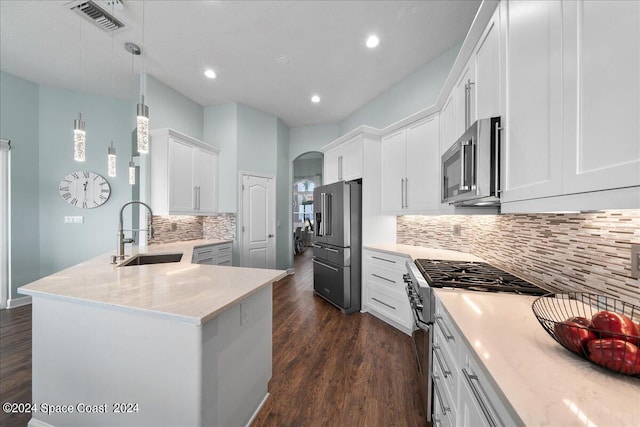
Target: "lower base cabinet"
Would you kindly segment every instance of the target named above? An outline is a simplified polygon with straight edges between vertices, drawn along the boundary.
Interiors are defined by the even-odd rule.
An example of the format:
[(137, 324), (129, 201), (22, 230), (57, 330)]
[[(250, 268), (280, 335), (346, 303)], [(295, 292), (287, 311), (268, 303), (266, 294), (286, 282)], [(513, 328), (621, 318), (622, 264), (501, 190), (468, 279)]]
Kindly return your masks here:
[(232, 266), (232, 242), (225, 242), (216, 244), (206, 245), (195, 247), (193, 251), (192, 263), (198, 264), (215, 265), (221, 265)]
[(413, 319), (405, 289), (403, 274), (406, 274), (406, 262), (408, 258), (400, 256), (395, 256), (385, 252), (367, 249), (363, 250), (363, 295), (362, 312), (368, 312), (405, 333), (411, 335), (413, 328)]
[(433, 373), (434, 403), (433, 426), (440, 426), (479, 427), (484, 426), (514, 426), (522, 424), (513, 419), (500, 397), (481, 368), (481, 364), (477, 360), (474, 352), (462, 339), (461, 335), (437, 297), (435, 311), (436, 321), (432, 329), (433, 335)]

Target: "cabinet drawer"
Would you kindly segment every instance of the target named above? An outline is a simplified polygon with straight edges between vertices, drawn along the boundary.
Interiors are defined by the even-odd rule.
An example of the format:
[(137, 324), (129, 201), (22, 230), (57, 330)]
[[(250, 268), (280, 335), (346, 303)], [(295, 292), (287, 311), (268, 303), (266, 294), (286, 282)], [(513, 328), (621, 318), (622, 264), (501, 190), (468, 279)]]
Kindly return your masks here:
[(406, 264), (407, 258), (395, 256), (386, 253), (370, 251), (365, 251), (365, 262), (371, 266), (376, 266), (388, 269), (399, 272), (401, 275), (406, 272)]
[(225, 243), (223, 244), (215, 245), (214, 248), (215, 251), (218, 256), (225, 255), (230, 255), (232, 252), (232, 247), (231, 243)]
[(443, 374), (438, 365), (434, 362), (432, 375), (433, 383), (433, 426), (456, 426), (456, 420), (457, 416), (456, 409), (456, 402), (452, 396), (450, 391), (444, 382), (443, 378)]
[(224, 254), (216, 257), (215, 260), (215, 264), (218, 265), (231, 265), (232, 259), (232, 257), (230, 253), (228, 254)]
[(388, 290), (373, 283), (369, 283), (367, 297), (367, 303), (370, 308), (392, 320), (402, 326), (411, 329), (413, 325), (410, 308), (406, 295), (399, 295), (394, 292), (389, 292)]
[(366, 274), (366, 281), (376, 284), (398, 294), (400, 296), (404, 296), (406, 299), (405, 286), (402, 275), (404, 273), (381, 267), (377, 265), (370, 265)]
[(434, 370), (436, 365), (441, 373), (442, 384), (447, 387), (450, 391), (451, 396), (457, 396), (457, 391), (459, 386), (460, 370), (457, 360), (458, 358), (451, 354), (449, 350), (449, 347), (441, 331), (438, 327), (432, 328), (433, 334), (433, 362)]
[(442, 339), (442, 347), (448, 351), (453, 358), (455, 363), (459, 366), (461, 362), (460, 358), (462, 341), (451, 319), (446, 311), (442, 307), (438, 300), (436, 304), (434, 319), (434, 329), (441, 334)]

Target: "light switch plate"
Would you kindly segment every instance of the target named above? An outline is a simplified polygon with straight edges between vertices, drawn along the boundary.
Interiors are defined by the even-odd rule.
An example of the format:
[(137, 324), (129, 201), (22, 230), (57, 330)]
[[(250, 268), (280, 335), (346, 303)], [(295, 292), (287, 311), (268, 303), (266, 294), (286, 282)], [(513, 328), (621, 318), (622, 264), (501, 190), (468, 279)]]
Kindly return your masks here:
[(631, 244), (631, 277), (636, 279), (640, 278), (640, 244)]
[(67, 223), (83, 223), (83, 216), (65, 216), (64, 218), (64, 222)]

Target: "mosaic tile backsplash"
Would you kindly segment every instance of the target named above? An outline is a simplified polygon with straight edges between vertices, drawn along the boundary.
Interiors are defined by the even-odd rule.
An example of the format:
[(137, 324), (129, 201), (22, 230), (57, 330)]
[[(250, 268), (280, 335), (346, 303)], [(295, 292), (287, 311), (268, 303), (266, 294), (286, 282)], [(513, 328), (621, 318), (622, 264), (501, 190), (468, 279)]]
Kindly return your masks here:
[(228, 239), (235, 240), (236, 220), (236, 215), (233, 213), (223, 213), (213, 216), (153, 216), (154, 237), (148, 241), (151, 243), (167, 243), (186, 240), (207, 239)]
[[(631, 277), (631, 244), (640, 244), (640, 210), (620, 210), (595, 213), (575, 214), (521, 214), (487, 215), (401, 216), (397, 218), (397, 243), (464, 251), (481, 257), (492, 264), (541, 286), (558, 291), (590, 292), (608, 295), (640, 306), (640, 280)], [(454, 230), (459, 228), (459, 235), (454, 235)]]

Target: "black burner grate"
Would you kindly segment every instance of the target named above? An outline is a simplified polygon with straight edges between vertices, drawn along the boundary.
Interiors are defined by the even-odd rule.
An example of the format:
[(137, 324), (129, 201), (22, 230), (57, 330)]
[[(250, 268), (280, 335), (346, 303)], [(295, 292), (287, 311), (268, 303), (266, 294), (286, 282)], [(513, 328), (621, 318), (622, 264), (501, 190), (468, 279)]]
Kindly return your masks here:
[(473, 262), (442, 260), (416, 259), (416, 264), (431, 287), (441, 288), (446, 287), (458, 288), (476, 291), (514, 293), (539, 296), (549, 292), (513, 275), (484, 262)]

